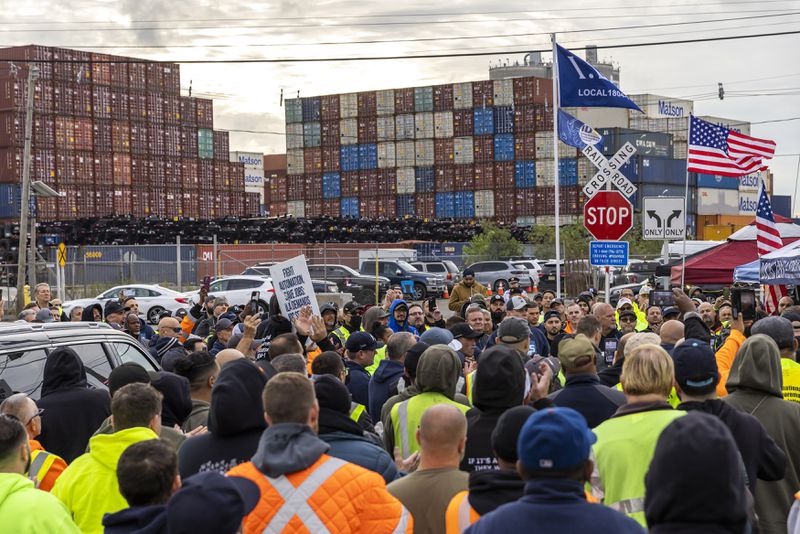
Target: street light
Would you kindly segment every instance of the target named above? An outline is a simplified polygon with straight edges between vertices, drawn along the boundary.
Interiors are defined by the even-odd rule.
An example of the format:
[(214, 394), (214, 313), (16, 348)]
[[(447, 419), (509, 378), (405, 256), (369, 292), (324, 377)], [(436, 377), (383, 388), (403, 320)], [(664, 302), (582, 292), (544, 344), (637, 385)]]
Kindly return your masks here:
[[(30, 231), (29, 256), (31, 260), (29, 267), (29, 278), (30, 286), (33, 290), (36, 285), (36, 254), (37, 250), (36, 243), (36, 215), (37, 205), (36, 209), (30, 209), (30, 216), (31, 220)], [(56, 198), (65, 196), (64, 192), (58, 192), (42, 181), (32, 181), (30, 185), (31, 189), (30, 194), (35, 197), (48, 198)]]

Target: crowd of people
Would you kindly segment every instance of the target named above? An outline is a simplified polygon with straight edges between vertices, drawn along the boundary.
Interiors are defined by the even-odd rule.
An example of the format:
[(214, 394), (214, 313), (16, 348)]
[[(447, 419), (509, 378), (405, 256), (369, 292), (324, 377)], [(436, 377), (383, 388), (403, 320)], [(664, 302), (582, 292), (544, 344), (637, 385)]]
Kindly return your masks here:
[[(291, 320), (283, 315), (274, 295), (264, 315), (251, 303), (230, 303), (201, 289), (198, 302), (182, 317), (163, 316), (154, 329), (139, 319), (136, 299), (123, 299), (81, 311), (84, 320), (104, 321), (136, 338), (160, 365), (159, 371), (128, 362), (114, 368), (105, 381), (109, 390), (91, 388), (76, 348), (61, 347), (47, 355), (40, 399), (16, 392), (0, 403), (0, 523), (4, 532), (178, 533), (337, 532), (493, 533), (503, 531), (622, 533), (800, 533), (800, 307), (785, 296), (773, 317), (758, 308), (755, 319), (747, 319), (725, 298), (707, 299), (700, 290), (672, 289), (672, 306), (651, 303), (652, 288), (624, 289), (615, 305), (600, 301), (592, 289), (566, 300), (549, 291), (526, 293), (515, 279), (504, 293), (491, 295), (467, 269), (442, 312), (434, 299), (413, 303), (391, 288), (379, 306), (322, 304), (316, 316), (308, 306)], [(61, 315), (42, 287), (41, 301), (32, 320), (45, 311)]]

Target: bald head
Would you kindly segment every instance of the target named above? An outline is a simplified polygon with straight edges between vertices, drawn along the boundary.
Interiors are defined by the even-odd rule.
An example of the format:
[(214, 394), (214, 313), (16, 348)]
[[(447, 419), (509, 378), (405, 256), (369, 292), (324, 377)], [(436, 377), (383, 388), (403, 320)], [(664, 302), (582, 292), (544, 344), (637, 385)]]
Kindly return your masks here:
[(613, 307), (606, 303), (596, 303), (592, 309), (592, 314), (599, 320), (602, 334), (606, 335), (614, 329), (616, 321), (615, 318), (615, 311)]
[(684, 325), (680, 321), (674, 320), (668, 320), (661, 326), (660, 335), (661, 343), (674, 345), (679, 340), (684, 337)]
[(224, 349), (217, 353), (216, 357), (216, 361), (221, 369), (225, 364), (237, 359), (245, 358), (244, 354), (238, 350), (233, 348), (227, 348), (229, 349)]
[(37, 416), (38, 408), (36, 403), (24, 393), (17, 393), (6, 398), (0, 405), (0, 414), (12, 416), (21, 422), (25, 426), (30, 440), (36, 438), (41, 431), (41, 422)]
[(463, 452), (466, 439), (467, 421), (463, 413), (453, 405), (447, 404), (439, 404), (431, 407), (425, 411), (421, 418), (417, 437), (423, 455), (433, 456), (437, 458), (460, 458)]
[(180, 322), (176, 318), (172, 317), (165, 317), (159, 321), (158, 326), (158, 333), (160, 337), (176, 338), (179, 337), (180, 331)]

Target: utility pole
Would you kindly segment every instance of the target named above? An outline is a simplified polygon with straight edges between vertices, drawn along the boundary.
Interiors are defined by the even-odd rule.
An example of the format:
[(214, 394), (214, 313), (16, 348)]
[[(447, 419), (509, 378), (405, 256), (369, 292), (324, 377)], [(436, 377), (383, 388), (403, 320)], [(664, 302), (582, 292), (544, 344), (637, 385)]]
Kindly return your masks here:
[[(34, 84), (39, 75), (39, 70), (37, 66), (29, 63), (26, 90), (26, 104), (25, 133), (23, 159), (22, 191), (21, 196), (19, 233), (16, 307), (17, 313), (21, 312), (24, 306), (24, 292), (26, 263), (28, 251), (28, 231), (31, 194), (31, 157), (34, 102)], [(32, 253), (30, 260), (35, 267), (35, 257)], [(35, 244), (31, 245), (35, 250)]]

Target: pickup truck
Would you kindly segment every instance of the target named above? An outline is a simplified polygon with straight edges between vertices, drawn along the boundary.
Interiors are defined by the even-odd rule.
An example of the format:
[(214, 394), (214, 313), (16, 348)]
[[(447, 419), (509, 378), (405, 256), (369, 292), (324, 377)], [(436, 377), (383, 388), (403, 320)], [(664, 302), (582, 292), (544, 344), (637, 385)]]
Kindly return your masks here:
[(422, 272), (403, 260), (366, 260), (361, 262), (359, 270), (361, 274), (375, 277), (377, 263), (378, 275), (388, 278), (392, 285), (404, 286), (403, 281), (407, 287), (410, 284), (410, 291), (404, 289), (404, 293), (411, 296), (413, 300), (420, 301), (430, 296), (439, 296), (443, 294), (445, 287), (444, 277)]

